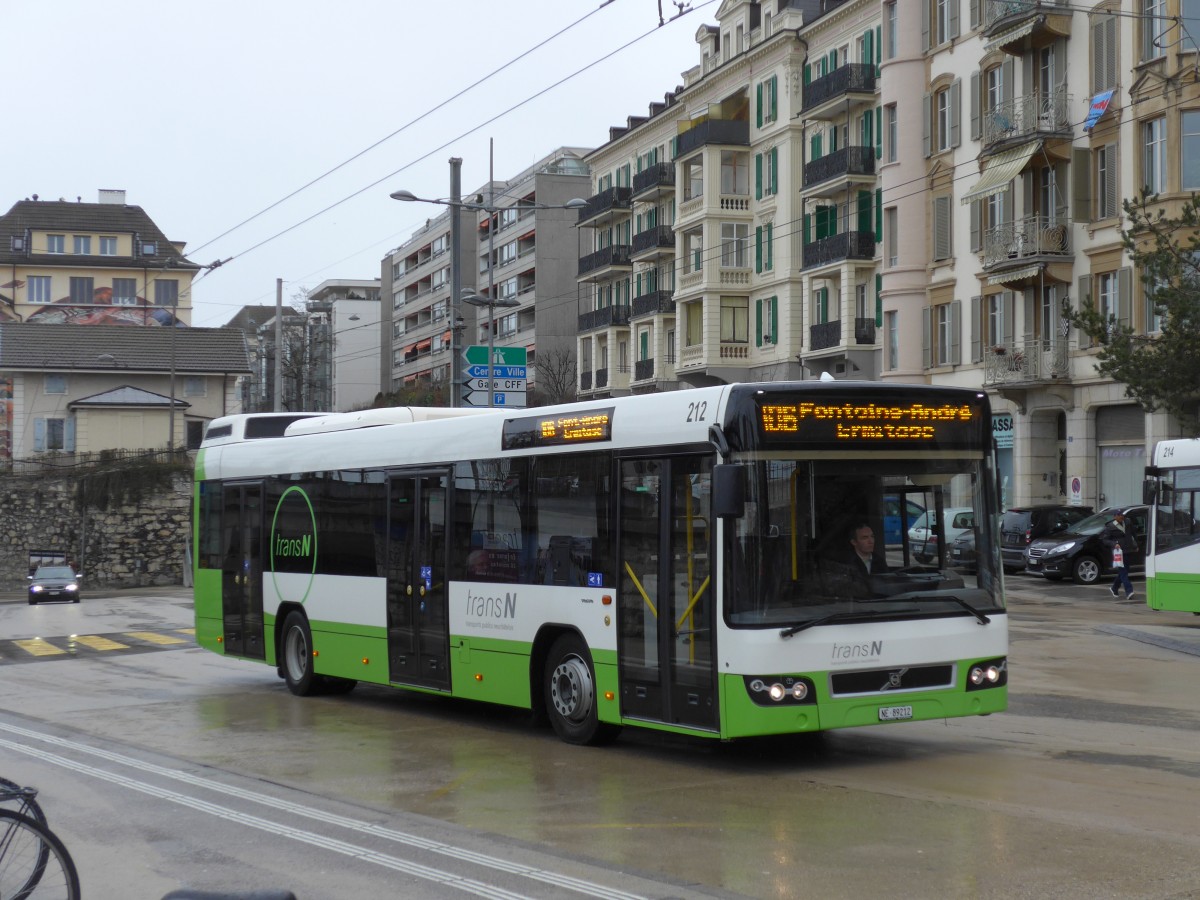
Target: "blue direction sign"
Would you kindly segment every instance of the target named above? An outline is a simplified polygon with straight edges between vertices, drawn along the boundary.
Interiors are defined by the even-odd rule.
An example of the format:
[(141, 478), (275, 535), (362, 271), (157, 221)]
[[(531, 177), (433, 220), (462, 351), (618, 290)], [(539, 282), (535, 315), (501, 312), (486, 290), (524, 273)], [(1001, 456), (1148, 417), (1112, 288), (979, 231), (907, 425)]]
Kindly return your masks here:
[(490, 373), (494, 379), (527, 379), (527, 365), (516, 366), (494, 365), (489, 369), (487, 364), (467, 366), (465, 373), (468, 378), (488, 378)]
[[(493, 407), (525, 407), (527, 394), (524, 390), (518, 391), (498, 391), (494, 393)], [(476, 407), (487, 407), (489, 403), (489, 392), (485, 390), (468, 390), (463, 392), (462, 399), (465, 405)]]

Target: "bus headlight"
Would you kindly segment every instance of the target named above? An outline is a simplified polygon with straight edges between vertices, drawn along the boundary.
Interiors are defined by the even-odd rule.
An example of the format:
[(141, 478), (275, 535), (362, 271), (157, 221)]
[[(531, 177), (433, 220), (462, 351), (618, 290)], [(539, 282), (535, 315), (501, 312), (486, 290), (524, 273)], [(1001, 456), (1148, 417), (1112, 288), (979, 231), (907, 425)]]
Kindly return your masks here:
[(778, 675), (766, 676), (743, 676), (747, 693), (756, 705), (765, 706), (805, 704), (810, 705), (815, 703), (815, 693), (811, 680), (802, 677)]
[(986, 660), (973, 664), (968, 671), (967, 686), (968, 691), (1002, 686), (1007, 683), (1007, 660), (1002, 658), (993, 660)]

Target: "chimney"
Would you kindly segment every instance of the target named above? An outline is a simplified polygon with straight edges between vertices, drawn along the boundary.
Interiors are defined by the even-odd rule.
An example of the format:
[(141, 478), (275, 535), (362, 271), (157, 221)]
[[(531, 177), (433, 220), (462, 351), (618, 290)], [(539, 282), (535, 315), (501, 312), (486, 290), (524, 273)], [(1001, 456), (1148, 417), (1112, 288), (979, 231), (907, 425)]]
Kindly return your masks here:
[(99, 189), (99, 197), (98, 201), (100, 204), (121, 205), (125, 205), (125, 190), (107, 189)]

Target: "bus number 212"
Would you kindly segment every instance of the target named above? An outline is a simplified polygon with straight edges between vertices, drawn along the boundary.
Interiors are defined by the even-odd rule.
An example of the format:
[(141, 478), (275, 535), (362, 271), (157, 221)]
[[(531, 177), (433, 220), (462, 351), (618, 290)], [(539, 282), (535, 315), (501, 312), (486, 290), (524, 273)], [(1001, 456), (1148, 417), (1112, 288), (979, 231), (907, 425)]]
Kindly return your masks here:
[(686, 419), (687, 422), (700, 422), (705, 421), (707, 406), (707, 401), (702, 401), (698, 402), (693, 402), (688, 404), (688, 413)]

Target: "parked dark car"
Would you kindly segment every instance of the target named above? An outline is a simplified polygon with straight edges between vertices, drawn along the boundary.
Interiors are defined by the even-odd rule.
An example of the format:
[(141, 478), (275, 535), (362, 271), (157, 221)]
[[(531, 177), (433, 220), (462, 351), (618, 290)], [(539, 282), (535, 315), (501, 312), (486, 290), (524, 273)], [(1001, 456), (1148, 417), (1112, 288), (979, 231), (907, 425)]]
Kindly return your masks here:
[(971, 528), (955, 537), (949, 548), (949, 563), (952, 567), (970, 572), (975, 572), (977, 568), (976, 545), (975, 529)]
[(1026, 572), (1046, 575), (1047, 579), (1058, 580), (1070, 575), (1078, 584), (1094, 584), (1104, 575), (1115, 574), (1111, 564), (1113, 551), (1102, 541), (1102, 533), (1118, 511), (1126, 516), (1126, 534), (1131, 535), (1138, 545), (1137, 551), (1125, 554), (1126, 567), (1130, 570), (1144, 568), (1147, 536), (1148, 507), (1143, 505), (1108, 508), (1075, 523), (1067, 531), (1034, 540), (1026, 549)]
[(1025, 550), (1035, 539), (1067, 530), (1071, 526), (1095, 512), (1091, 506), (1070, 506), (1059, 504), (1046, 504), (1011, 508), (1002, 515), (1000, 526), (1000, 542), (1004, 569), (1009, 572), (1020, 571), (1026, 567)]
[(45, 600), (55, 600), (78, 603), (80, 599), (78, 577), (73, 569), (67, 565), (51, 565), (49, 566), (39, 566), (29, 578), (28, 597), (28, 605), (36, 605)]

